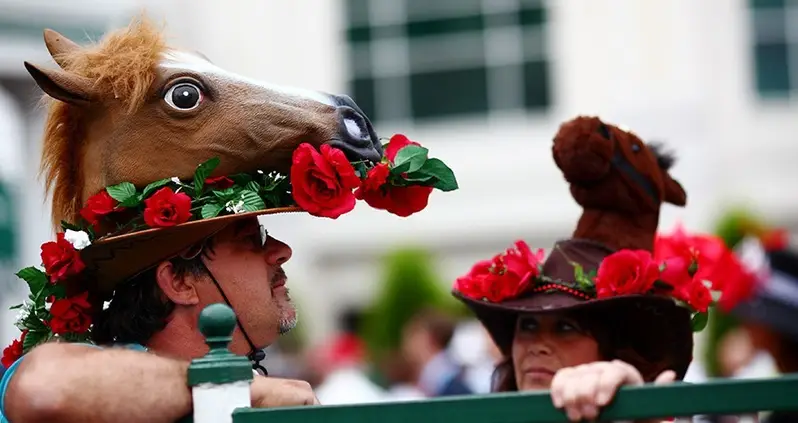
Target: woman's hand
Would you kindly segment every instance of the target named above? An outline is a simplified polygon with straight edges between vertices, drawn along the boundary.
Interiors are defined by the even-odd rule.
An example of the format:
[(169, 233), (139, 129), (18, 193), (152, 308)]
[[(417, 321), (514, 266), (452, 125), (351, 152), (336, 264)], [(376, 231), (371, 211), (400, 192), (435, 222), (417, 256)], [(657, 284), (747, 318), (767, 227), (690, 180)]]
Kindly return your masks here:
[[(638, 370), (629, 364), (619, 360), (608, 362), (596, 362), (578, 366), (560, 369), (553, 378), (550, 390), (554, 406), (563, 409), (571, 421), (578, 421), (582, 419), (592, 420), (598, 417), (600, 408), (608, 404), (612, 399), (620, 386), (625, 385), (641, 385), (645, 383), (642, 376)], [(657, 384), (668, 384), (675, 380), (675, 372), (668, 370), (659, 375), (653, 383)]]

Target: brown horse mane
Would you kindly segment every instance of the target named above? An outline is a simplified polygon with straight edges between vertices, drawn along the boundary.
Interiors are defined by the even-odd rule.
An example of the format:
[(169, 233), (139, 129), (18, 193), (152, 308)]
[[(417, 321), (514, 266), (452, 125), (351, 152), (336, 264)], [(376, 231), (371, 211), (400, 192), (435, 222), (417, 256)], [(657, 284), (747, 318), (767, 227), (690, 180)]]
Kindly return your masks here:
[(663, 143), (657, 142), (650, 142), (646, 144), (647, 146), (657, 159), (658, 166), (664, 171), (669, 171), (676, 162), (675, 154), (671, 152), (665, 151), (665, 147)]
[[(134, 113), (145, 101), (151, 86), (157, 75), (156, 68), (161, 55), (167, 48), (161, 30), (145, 17), (141, 16), (134, 19), (128, 26), (109, 33), (98, 42), (91, 45), (57, 54), (53, 57), (65, 71), (85, 77), (93, 82), (93, 90), (107, 97), (109, 101), (121, 102), (125, 107), (127, 113)], [(59, 230), (61, 220), (75, 220), (81, 207), (81, 168), (83, 145), (86, 134), (84, 109), (45, 96), (43, 101), (48, 111), (44, 131), (40, 175), (44, 177), (45, 195), (52, 193), (52, 217), (55, 228)]]

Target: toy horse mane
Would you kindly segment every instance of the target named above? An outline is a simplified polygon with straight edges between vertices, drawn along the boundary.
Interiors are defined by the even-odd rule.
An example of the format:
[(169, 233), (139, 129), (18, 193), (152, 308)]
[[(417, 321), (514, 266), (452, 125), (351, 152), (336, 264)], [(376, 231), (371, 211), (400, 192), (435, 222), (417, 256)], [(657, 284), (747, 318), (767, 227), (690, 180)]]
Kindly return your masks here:
[[(151, 23), (143, 17), (134, 20), (129, 26), (110, 33), (93, 46), (81, 47), (53, 31), (45, 30), (45, 43), (54, 60), (65, 71), (83, 77), (93, 90), (106, 96), (104, 101), (116, 102), (125, 108), (126, 113), (133, 113), (146, 99), (153, 81), (157, 78), (156, 68), (161, 55), (167, 48), (161, 32)], [(89, 164), (82, 163), (85, 136), (89, 135), (83, 122), (87, 109), (45, 96), (43, 101), (48, 109), (44, 131), (40, 173), (44, 177), (45, 193), (52, 194), (52, 217), (54, 226), (58, 228), (61, 220), (73, 220), (81, 207), (81, 167)], [(26, 63), (27, 70), (33, 74), (40, 71)]]
[(578, 117), (563, 124), (554, 139), (553, 152), (555, 162), (569, 183), (572, 196), (584, 209), (572, 237), (596, 241), (614, 249), (641, 249), (652, 251), (658, 225), (661, 203), (666, 202), (680, 206), (686, 205), (686, 193), (679, 183), (668, 174), (676, 160), (673, 154), (666, 152), (662, 143), (645, 143), (634, 134), (603, 122), (596, 117)]

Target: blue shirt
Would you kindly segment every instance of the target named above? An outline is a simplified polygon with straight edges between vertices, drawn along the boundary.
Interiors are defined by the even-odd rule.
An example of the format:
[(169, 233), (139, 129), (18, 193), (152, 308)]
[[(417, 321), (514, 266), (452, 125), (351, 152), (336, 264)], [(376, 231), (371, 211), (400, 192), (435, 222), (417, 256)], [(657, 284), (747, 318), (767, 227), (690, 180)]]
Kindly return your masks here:
[[(13, 375), (21, 362), (25, 358), (23, 357), (14, 362), (8, 369), (6, 369), (0, 380), (0, 423), (9, 423), (9, 420), (5, 416), (5, 397), (8, 386)], [(146, 347), (136, 344), (120, 344), (119, 347), (142, 351), (147, 351)], [(84, 345), (97, 348), (102, 348), (91, 344), (84, 344)]]

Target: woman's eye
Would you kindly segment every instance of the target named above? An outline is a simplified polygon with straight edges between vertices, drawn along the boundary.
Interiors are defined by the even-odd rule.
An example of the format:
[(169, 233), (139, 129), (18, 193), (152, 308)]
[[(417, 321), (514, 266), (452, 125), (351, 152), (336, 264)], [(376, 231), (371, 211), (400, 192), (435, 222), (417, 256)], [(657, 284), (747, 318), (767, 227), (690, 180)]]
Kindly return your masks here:
[(558, 331), (563, 332), (570, 332), (579, 331), (579, 328), (574, 324), (570, 322), (566, 321), (562, 321), (558, 322), (557, 327)]
[(538, 326), (537, 322), (533, 319), (525, 319), (520, 322), (520, 327), (522, 331), (530, 332), (535, 330), (539, 327)]

